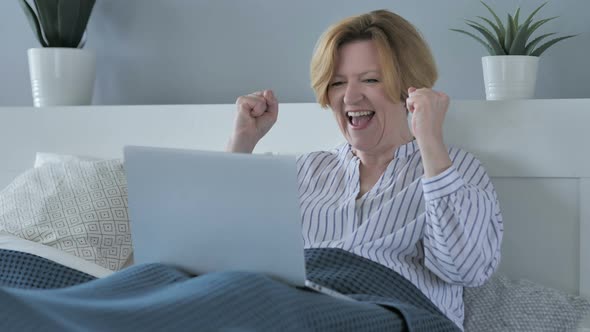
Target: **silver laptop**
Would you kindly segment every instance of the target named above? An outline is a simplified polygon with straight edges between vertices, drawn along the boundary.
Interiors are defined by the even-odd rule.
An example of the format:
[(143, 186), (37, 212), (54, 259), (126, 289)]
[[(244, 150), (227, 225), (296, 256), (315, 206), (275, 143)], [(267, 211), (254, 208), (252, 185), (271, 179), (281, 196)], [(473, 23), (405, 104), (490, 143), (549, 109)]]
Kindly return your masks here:
[(155, 262), (168, 264), (197, 275), (211, 272), (233, 270), (257, 272), (298, 287), (305, 287), (333, 296), (350, 299), (344, 295), (306, 280), (304, 254), (298, 193), (297, 169), (295, 157), (286, 155), (275, 156), (132, 146), (123, 148), (128, 185), (128, 199), (135, 263)]

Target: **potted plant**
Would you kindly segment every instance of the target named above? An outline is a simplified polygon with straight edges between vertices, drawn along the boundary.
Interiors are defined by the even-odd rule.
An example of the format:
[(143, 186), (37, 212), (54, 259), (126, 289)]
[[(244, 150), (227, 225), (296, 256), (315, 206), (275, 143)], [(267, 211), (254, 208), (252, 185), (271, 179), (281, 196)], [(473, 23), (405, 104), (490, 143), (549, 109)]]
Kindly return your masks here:
[(513, 16), (508, 13), (505, 25), (494, 12), (485, 2), (480, 1), (491, 14), (494, 20), (481, 16), (477, 17), (483, 21), (465, 20), (466, 24), (479, 33), (484, 39), (473, 33), (460, 29), (450, 29), (472, 37), (484, 46), (491, 56), (482, 56), (482, 62), (486, 95), (486, 100), (526, 99), (533, 98), (534, 94), (539, 57), (546, 50), (558, 42), (576, 36), (570, 35), (545, 40), (556, 33), (547, 33), (531, 39), (534, 32), (544, 24), (556, 18), (554, 17), (533, 21), (535, 14), (548, 3), (546, 2), (536, 8), (524, 21), (520, 22), (520, 6)]
[(32, 0), (35, 9), (30, 5), (28, 0), (19, 0), (29, 22), (42, 48), (32, 48), (28, 50), (29, 67), (34, 105), (38, 107), (60, 105), (87, 105), (91, 103), (96, 73), (96, 63), (95, 54), (91, 51), (82, 49), (85, 43), (86, 29), (94, 5), (96, 0)]

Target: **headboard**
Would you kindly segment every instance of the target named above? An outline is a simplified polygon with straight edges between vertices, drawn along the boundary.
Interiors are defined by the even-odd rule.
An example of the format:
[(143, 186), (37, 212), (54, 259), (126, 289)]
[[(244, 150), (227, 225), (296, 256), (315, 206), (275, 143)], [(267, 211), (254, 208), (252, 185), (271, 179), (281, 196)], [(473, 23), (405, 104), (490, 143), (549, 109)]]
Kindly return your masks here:
[[(514, 278), (525, 278), (559, 289), (590, 298), (590, 147), (590, 99), (569, 99), (565, 100), (483, 101), (453, 101), (445, 125), (446, 142), (466, 149), (479, 157), (492, 177), (498, 193), (504, 217), (505, 233), (500, 271)], [(0, 107), (0, 187), (4, 187), (13, 177), (32, 166), (36, 152), (52, 152), (110, 158), (122, 156), (122, 147), (128, 144), (216, 150), (223, 150), (232, 128), (235, 105), (117, 106), (60, 107), (40, 109), (25, 107)], [(260, 143), (255, 152), (299, 153), (333, 147), (343, 140), (330, 112), (310, 103), (280, 104), (279, 122)]]

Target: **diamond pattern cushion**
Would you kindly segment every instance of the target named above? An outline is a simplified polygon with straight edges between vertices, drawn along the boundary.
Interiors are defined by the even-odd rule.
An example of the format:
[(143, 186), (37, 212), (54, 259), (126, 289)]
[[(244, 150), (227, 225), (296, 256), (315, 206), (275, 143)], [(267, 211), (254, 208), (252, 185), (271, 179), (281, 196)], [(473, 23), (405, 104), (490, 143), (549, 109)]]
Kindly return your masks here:
[(51, 163), (29, 170), (18, 177), (0, 193), (0, 231), (5, 231), (19, 237), (54, 247), (100, 265), (111, 270), (120, 270), (130, 256), (132, 249), (127, 206), (127, 190), (125, 174), (121, 160), (103, 160), (101, 161), (75, 161), (63, 163)]

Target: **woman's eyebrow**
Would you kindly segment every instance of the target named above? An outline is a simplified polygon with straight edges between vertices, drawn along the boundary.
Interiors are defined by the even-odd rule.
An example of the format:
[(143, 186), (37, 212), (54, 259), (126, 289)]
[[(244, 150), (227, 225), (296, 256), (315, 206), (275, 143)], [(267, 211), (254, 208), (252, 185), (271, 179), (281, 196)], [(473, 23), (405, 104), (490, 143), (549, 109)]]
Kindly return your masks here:
[[(353, 75), (356, 76), (361, 76), (372, 73), (375, 74), (380, 74), (380, 71), (376, 70), (369, 70)], [(341, 78), (345, 77), (345, 75), (339, 74), (334, 74), (333, 78)]]

